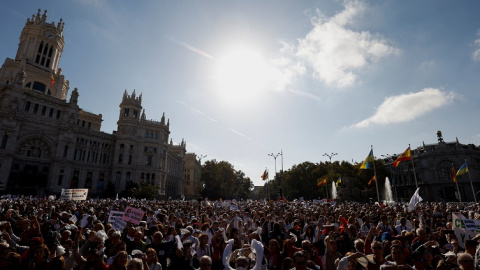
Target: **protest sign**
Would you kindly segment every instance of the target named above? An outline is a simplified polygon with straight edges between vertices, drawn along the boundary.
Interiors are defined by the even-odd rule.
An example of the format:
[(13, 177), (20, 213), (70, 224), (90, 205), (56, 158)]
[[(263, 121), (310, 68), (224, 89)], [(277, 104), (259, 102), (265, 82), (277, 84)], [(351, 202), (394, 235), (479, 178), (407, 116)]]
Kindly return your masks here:
[(464, 245), (465, 241), (471, 239), (475, 237), (477, 233), (480, 233), (480, 220), (473, 220), (465, 218), (462, 214), (458, 213), (453, 213), (452, 215), (453, 227), (454, 232), (458, 240), (458, 243), (459, 247), (464, 248)]
[(61, 196), (61, 200), (72, 200), (76, 201), (81, 200), (85, 200), (87, 199), (88, 189), (62, 189)]
[(122, 219), (125, 221), (129, 221), (134, 224), (138, 225), (142, 220), (143, 216), (146, 213), (142, 210), (138, 209), (128, 206), (125, 210), (124, 215), (123, 213)]
[(123, 211), (117, 211), (111, 210), (109, 214), (108, 222), (110, 223), (115, 222), (113, 221), (117, 218), (122, 218), (122, 217), (124, 213)]
[(119, 231), (122, 232), (126, 226), (126, 221), (124, 221), (121, 217), (119, 218), (115, 218), (112, 224), (112, 226), (114, 229)]

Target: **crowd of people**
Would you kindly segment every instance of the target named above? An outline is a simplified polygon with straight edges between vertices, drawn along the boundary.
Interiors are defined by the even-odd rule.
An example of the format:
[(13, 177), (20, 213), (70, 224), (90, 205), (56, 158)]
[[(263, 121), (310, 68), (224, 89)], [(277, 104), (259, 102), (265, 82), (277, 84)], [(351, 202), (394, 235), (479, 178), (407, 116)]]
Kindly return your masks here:
[[(147, 270), (196, 269), (278, 270), (282, 269), (351, 270), (363, 269), (374, 270), (421, 270), (480, 269), (480, 246), (477, 241), (480, 235), (469, 239), (461, 239), (453, 232), (452, 215), (458, 213), (469, 219), (480, 219), (480, 208), (475, 203), (419, 203), (412, 212), (403, 204), (389, 204), (345, 202), (315, 203), (307, 201), (280, 202), (248, 201), (226, 202), (189, 201), (103, 200), (68, 201), (37, 198), (0, 199), (0, 269), (143, 269)], [(111, 213), (124, 211), (128, 206), (143, 210), (145, 214), (139, 223), (127, 222), (121, 230), (112, 223)]]

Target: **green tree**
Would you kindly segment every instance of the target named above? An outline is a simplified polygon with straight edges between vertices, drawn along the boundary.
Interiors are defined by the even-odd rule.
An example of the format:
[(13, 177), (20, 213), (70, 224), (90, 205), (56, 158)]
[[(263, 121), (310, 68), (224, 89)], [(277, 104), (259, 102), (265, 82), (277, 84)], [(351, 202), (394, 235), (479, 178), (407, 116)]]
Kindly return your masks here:
[(215, 200), (220, 198), (229, 199), (246, 199), (250, 193), (250, 191), (253, 187), (253, 184), (247, 176), (241, 171), (236, 171), (230, 163), (223, 161), (218, 162), (215, 160), (209, 160), (211, 161), (206, 161), (202, 167), (202, 175), (201, 180), (203, 184), (203, 188), (201, 192), (202, 196)]
[(137, 188), (133, 190), (132, 194), (134, 198), (141, 199), (156, 199), (158, 194), (159, 188), (150, 183), (146, 182), (142, 182), (144, 183), (139, 184)]

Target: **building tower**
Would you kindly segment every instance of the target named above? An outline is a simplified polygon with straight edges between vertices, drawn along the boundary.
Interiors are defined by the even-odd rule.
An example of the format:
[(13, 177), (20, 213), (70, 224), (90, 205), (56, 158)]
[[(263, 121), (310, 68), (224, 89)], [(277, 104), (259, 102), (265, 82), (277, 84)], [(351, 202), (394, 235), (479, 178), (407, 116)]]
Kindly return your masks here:
[(15, 76), (19, 70), (24, 70), (25, 76), (23, 87), (55, 97), (63, 100), (67, 100), (68, 88), (68, 81), (63, 78), (62, 71), (58, 66), (65, 44), (63, 35), (64, 23), (61, 18), (57, 25), (53, 22), (47, 23), (46, 9), (42, 16), (39, 8), (37, 14), (28, 19), (21, 33), (15, 60), (8, 58), (6, 60), (0, 78), (10, 82), (15, 82)]

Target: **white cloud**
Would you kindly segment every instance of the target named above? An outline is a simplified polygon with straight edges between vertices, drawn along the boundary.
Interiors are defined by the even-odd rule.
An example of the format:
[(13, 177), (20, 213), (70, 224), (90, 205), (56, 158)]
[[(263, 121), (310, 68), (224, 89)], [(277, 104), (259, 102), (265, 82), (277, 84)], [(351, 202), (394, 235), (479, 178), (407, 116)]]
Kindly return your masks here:
[(293, 63), (294, 69), (282, 67), (291, 78), (301, 75), (294, 72), (305, 72), (305, 67), (310, 67), (313, 71), (313, 77), (329, 85), (340, 87), (352, 86), (356, 82), (358, 72), (381, 59), (389, 55), (397, 53), (398, 49), (388, 43), (389, 42), (378, 35), (365, 31), (355, 31), (347, 27), (354, 23), (356, 18), (365, 12), (366, 6), (362, 3), (358, 1), (347, 1), (344, 5), (344, 10), (329, 19), (317, 12), (317, 17), (311, 18), (313, 28), (305, 37), (298, 40), (298, 45), (286, 44), (285, 43), (281, 51), (284, 55), (281, 63)]
[(473, 61), (480, 61), (480, 29), (477, 33), (478, 38), (474, 41), (474, 52), (472, 53), (472, 57)]
[(375, 114), (369, 118), (362, 121), (354, 125), (354, 127), (361, 128), (370, 126), (372, 124), (378, 124), (383, 125), (387, 124), (405, 122), (413, 120), (418, 117), (428, 113), (433, 110), (441, 107), (452, 102), (454, 98), (453, 92), (447, 93), (435, 88), (426, 88), (419, 92), (400, 95), (386, 98), (382, 104), (378, 108)]

